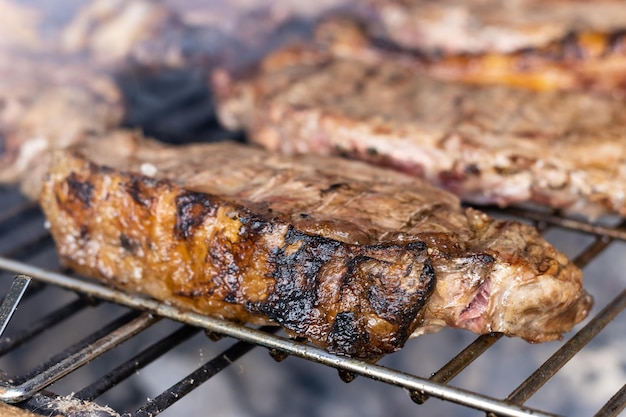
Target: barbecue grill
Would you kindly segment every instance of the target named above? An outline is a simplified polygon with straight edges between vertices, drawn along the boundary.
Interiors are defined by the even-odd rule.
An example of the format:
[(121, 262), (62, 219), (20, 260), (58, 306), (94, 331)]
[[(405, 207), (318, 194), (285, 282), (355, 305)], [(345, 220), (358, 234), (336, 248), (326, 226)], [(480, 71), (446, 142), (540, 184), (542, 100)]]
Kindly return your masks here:
[[(175, 309), (151, 299), (118, 291), (62, 268), (38, 204), (26, 200), (15, 188), (0, 188), (0, 296), (7, 294), (0, 308), (0, 415), (131, 416), (225, 415), (310, 417), (344, 415), (374, 416), (411, 414), (468, 416), (485, 415), (520, 416), (529, 415), (616, 416), (626, 408), (626, 319), (622, 313), (626, 304), (626, 223), (610, 222), (594, 225), (553, 212), (530, 209), (489, 209), (491, 215), (517, 219), (535, 225), (551, 243), (573, 259), (585, 272), (585, 286), (596, 300), (590, 316), (560, 341), (537, 345), (495, 334), (480, 336), (450, 328), (409, 341), (402, 350), (373, 363), (337, 356), (290, 338), (277, 328), (243, 326)], [(203, 69), (159, 70), (132, 68), (117, 74), (115, 79), (127, 100), (125, 127), (140, 127), (147, 135), (175, 143), (199, 140), (245, 139), (243, 135), (219, 130)], [(193, 54), (193, 41), (203, 44), (196, 61), (203, 65), (222, 50), (218, 43), (225, 40), (210, 31), (194, 33), (185, 46)], [(293, 37), (310, 36), (311, 27), (299, 19), (293, 24), (286, 23), (267, 41), (273, 48)], [(243, 61), (252, 61), (265, 52), (263, 48), (236, 56)], [(250, 20), (268, 19), (268, 12), (234, 25), (238, 31)], [(252, 26), (249, 35), (263, 30)], [(215, 2), (217, 8), (230, 2)]]
[[(515, 209), (490, 211), (492, 215), (513, 217), (535, 224), (549, 240), (575, 260), (586, 272), (586, 285), (597, 301), (592, 314), (561, 342), (536, 345), (494, 334), (477, 337), (463, 331), (449, 330), (411, 340), (403, 350), (374, 364), (337, 356), (285, 336), (274, 328), (250, 328), (182, 311), (150, 299), (118, 291), (61, 269), (42, 215), (36, 204), (24, 200), (15, 189), (0, 189), (0, 291), (23, 296), (0, 341), (0, 398), (13, 406), (41, 415), (152, 416), (161, 413), (179, 416), (186, 403), (203, 402), (203, 397), (231, 397), (241, 404), (247, 404), (249, 414), (272, 415), (282, 411), (292, 415), (317, 415), (317, 409), (305, 403), (333, 403), (333, 397), (349, 399), (354, 410), (376, 403), (384, 410), (443, 412), (464, 415), (581, 415), (616, 416), (626, 407), (626, 331), (625, 320), (620, 314), (626, 306), (626, 281), (619, 264), (625, 250), (626, 228), (622, 225), (593, 225), (552, 213)], [(280, 390), (282, 402), (301, 402), (301, 408), (278, 404), (272, 413), (262, 401), (278, 395), (270, 390)], [(242, 387), (249, 378), (262, 382), (254, 388)], [(9, 296), (0, 310), (0, 319), (8, 314)], [(309, 389), (299, 391), (296, 384), (309, 384)], [(152, 384), (152, 395), (144, 386)], [(26, 290), (27, 277), (33, 279)]]

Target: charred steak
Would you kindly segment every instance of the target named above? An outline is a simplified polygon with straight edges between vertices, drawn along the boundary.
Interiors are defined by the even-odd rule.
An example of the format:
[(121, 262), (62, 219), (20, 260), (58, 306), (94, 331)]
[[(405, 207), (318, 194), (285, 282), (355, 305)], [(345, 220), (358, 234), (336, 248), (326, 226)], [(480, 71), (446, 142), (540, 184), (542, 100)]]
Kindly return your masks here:
[(608, 213), (626, 214), (626, 104), (621, 99), (566, 91), (533, 91), (502, 86), (480, 86), (438, 81), (392, 61), (357, 59), (314, 48), (303, 47), (281, 50), (268, 57), (255, 74), (236, 81), (223, 71), (214, 73), (214, 86), (219, 98), (218, 114), (225, 127), (246, 130), (253, 141), (269, 149), (286, 153), (338, 154), (389, 167), (427, 179), (454, 192), (469, 202), (505, 205), (532, 202), (586, 215), (591, 218)]
[(497, 221), (473, 209), (462, 209), (456, 197), (412, 177), (349, 160), (311, 156), (282, 157), (255, 148), (227, 143), (169, 147), (119, 132), (91, 147), (76, 147), (56, 152), (42, 191), (41, 201), (62, 261), (80, 273), (134, 292), (144, 293), (186, 309), (241, 322), (276, 324), (337, 354), (373, 359), (402, 347), (408, 338), (449, 325), (480, 333), (499, 332), (537, 342), (557, 339), (588, 314), (592, 298), (583, 290), (581, 272), (529, 226), (510, 221)]

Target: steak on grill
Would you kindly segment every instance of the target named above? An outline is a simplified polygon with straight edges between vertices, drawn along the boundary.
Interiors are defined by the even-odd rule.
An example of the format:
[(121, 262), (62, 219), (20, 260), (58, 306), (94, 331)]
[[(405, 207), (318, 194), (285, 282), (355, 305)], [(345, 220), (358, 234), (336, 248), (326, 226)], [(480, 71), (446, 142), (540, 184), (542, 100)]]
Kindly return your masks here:
[(294, 47), (271, 54), (253, 75), (237, 81), (221, 70), (214, 73), (213, 83), (218, 99), (218, 115), (224, 126), (233, 129), (246, 129), (251, 140), (269, 149), (286, 153), (338, 154), (389, 167), (427, 179), (454, 192), (469, 202), (505, 205), (531, 202), (582, 214), (592, 218), (608, 213), (626, 214), (626, 104), (620, 99), (566, 91), (533, 91), (502, 86), (477, 86), (441, 81), (417, 74), (413, 69), (392, 61), (359, 59), (310, 47)]
[(546, 90), (559, 89), (597, 92), (622, 98), (626, 95), (626, 37), (623, 31), (605, 33), (599, 32), (588, 32), (572, 33), (541, 46), (508, 53), (492, 52), (469, 54), (452, 54), (433, 57), (418, 50), (402, 48), (370, 36), (362, 22), (347, 17), (332, 17), (322, 21), (316, 28), (316, 42), (336, 55), (373, 62), (378, 61), (390, 61), (409, 68), (421, 74), (427, 74), (439, 79), (475, 84), (499, 84), (536, 90)]
[(251, 2), (246, 0), (213, 0), (209, 2), (194, 0), (74, 0), (63, 4), (17, 0), (0, 0), (0, 27), (4, 29), (0, 41), (0, 50), (9, 45), (21, 50), (35, 51), (60, 57), (81, 56), (101, 68), (112, 69), (146, 67), (154, 69), (199, 67), (203, 69), (217, 63), (233, 68), (249, 65), (288, 40), (309, 38), (315, 20), (323, 15), (332, 13), (339, 8), (345, 8), (352, 0), (322, 0), (315, 2), (304, 2), (296, 0), (280, 0)]
[(62, 261), (76, 271), (131, 291), (143, 293), (185, 309), (242, 322), (279, 324), (293, 334), (339, 354), (372, 359), (401, 348), (409, 337), (450, 325), (480, 333), (499, 332), (537, 342), (557, 339), (588, 314), (592, 298), (583, 290), (581, 272), (530, 227), (513, 221), (497, 221), (474, 209), (462, 209), (454, 196), (412, 177), (349, 160), (311, 156), (282, 157), (251, 147), (227, 143), (169, 147), (119, 131), (89, 146), (57, 151), (43, 188), (41, 202)]
[(424, 50), (433, 53), (509, 52), (526, 48), (540, 47), (564, 37), (571, 32), (590, 31), (609, 32), (626, 28), (626, 3), (619, 0), (582, 1), (576, 0), (456, 0), (431, 1), (427, 0), (368, 0), (369, 11), (368, 20), (378, 22), (378, 31), (386, 38), (405, 47)]

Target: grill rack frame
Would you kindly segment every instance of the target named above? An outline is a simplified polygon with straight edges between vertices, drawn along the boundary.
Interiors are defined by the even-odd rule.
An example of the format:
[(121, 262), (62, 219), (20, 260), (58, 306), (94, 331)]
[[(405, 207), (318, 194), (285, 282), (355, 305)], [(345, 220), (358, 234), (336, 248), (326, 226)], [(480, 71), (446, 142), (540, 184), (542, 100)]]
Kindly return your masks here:
[[(425, 378), (375, 364), (365, 363), (355, 359), (336, 356), (304, 343), (274, 334), (275, 328), (255, 329), (192, 313), (186, 312), (144, 297), (125, 293), (72, 275), (67, 271), (57, 272), (37, 267), (19, 259), (52, 243), (46, 231), (0, 255), (0, 272), (22, 274), (33, 278), (38, 282), (75, 292), (82, 296), (74, 303), (80, 308), (90, 302), (110, 302), (123, 305), (138, 311), (146, 311), (137, 319), (148, 325), (162, 317), (186, 324), (175, 333), (190, 334), (202, 329), (213, 338), (227, 336), (239, 340), (232, 346), (133, 412), (126, 412), (123, 416), (140, 416), (155, 415), (164, 410), (199, 385), (231, 364), (238, 358), (256, 346), (266, 347), (275, 359), (280, 360), (289, 354), (338, 369), (341, 378), (347, 382), (359, 375), (406, 389), (414, 402), (421, 404), (434, 397), (484, 411), (489, 415), (528, 416), (548, 416), (556, 414), (523, 406), (524, 402), (535, 393), (626, 307), (626, 288), (563, 344), (520, 385), (504, 399), (493, 398), (479, 393), (446, 385), (450, 381), (499, 340), (502, 335), (494, 334), (479, 336), (430, 377)], [(557, 213), (538, 212), (520, 208), (502, 209), (491, 208), (492, 212), (531, 222), (543, 232), (552, 227), (578, 232), (595, 237), (594, 241), (573, 260), (582, 269), (615, 241), (626, 241), (626, 222), (613, 226), (596, 225), (564, 217)], [(21, 408), (34, 409), (54, 408), (54, 403), (58, 396), (44, 389), (56, 379), (39, 384), (36, 390), (25, 395), (7, 381), (6, 375), (0, 389), (0, 400), (7, 402), (27, 399), (18, 404)], [(172, 343), (173, 334), (143, 351), (105, 376), (101, 380), (121, 380), (156, 358)], [(98, 394), (113, 386), (96, 381), (67, 401), (82, 409), (97, 409), (99, 415), (118, 415), (116, 411), (101, 407), (94, 401)], [(35, 203), (25, 202), (0, 212), (0, 235), (17, 219), (24, 216), (41, 216)], [(617, 416), (626, 406), (626, 383), (597, 411), (596, 416)], [(0, 339), (0, 355), (11, 349), (4, 339)], [(0, 196), (12, 190), (0, 187)], [(68, 351), (79, 349), (71, 346)], [(34, 378), (42, 376), (35, 372)], [(26, 333), (24, 342), (30, 337)], [(140, 365), (128, 366), (132, 362)], [(47, 368), (40, 373), (49, 372)]]

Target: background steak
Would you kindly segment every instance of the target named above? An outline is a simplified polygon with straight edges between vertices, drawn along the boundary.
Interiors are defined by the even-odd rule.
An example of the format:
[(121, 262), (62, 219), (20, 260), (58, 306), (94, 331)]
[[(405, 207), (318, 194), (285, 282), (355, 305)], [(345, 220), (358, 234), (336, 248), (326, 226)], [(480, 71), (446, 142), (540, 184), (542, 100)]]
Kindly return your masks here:
[(592, 217), (610, 213), (626, 214), (626, 188), (624, 179), (626, 154), (626, 107), (621, 99), (566, 91), (534, 91), (503, 86), (476, 86), (442, 81), (416, 73), (413, 69), (393, 61), (358, 59), (310, 47), (292, 47), (273, 53), (259, 67), (255, 74), (236, 81), (220, 70), (214, 74), (213, 84), (219, 99), (218, 114), (224, 126), (233, 129), (245, 129), (251, 140), (272, 150), (287, 153), (337, 154), (392, 168), (425, 178), (456, 193), (469, 202), (505, 205), (532, 202)]
[(410, 48), (419, 49), (436, 54), (491, 52), (509, 52), (526, 48), (540, 47), (564, 37), (571, 32), (586, 31), (609, 32), (626, 28), (626, 4), (618, 0), (603, 0), (590, 2), (574, 0), (473, 0), (469, 1), (457, 0), (432, 1), (428, 0), (368, 0), (370, 10), (368, 20), (377, 22), (380, 35), (399, 45)]

